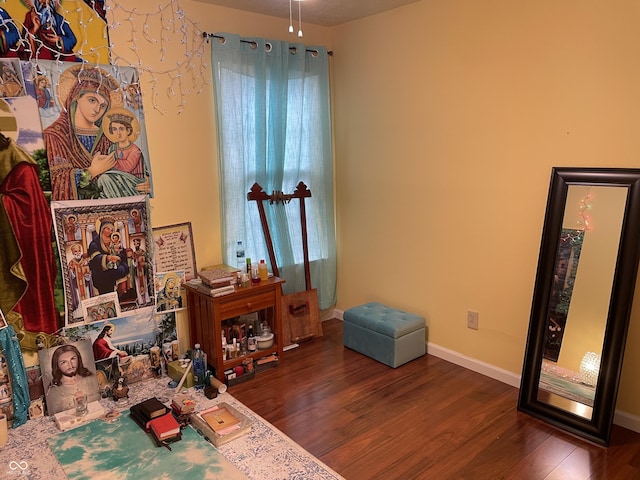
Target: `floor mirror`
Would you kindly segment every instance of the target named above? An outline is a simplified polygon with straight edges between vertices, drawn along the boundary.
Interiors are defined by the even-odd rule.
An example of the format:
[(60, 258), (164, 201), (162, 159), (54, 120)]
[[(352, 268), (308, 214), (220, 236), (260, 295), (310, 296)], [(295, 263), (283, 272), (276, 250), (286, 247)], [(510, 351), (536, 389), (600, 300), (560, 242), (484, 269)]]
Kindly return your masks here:
[(542, 235), (518, 404), (519, 410), (600, 445), (609, 445), (640, 254), (640, 169), (586, 168), (553, 168)]

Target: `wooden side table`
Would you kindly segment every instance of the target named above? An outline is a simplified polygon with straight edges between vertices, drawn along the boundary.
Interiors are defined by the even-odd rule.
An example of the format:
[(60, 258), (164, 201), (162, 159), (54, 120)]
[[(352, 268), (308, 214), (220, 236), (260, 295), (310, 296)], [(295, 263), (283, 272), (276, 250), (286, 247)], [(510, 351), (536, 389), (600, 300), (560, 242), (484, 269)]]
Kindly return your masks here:
[[(195, 343), (200, 343), (208, 358), (208, 363), (215, 368), (215, 376), (224, 383), (224, 371), (241, 364), (246, 357), (256, 359), (273, 354), (278, 354), (279, 361), (282, 362), (283, 344), (281, 308), (282, 289), (281, 284), (286, 281), (278, 277), (272, 277), (265, 281), (245, 287), (234, 287), (234, 292), (226, 295), (215, 297), (205, 293), (203, 289), (187, 284), (186, 285), (190, 332), (190, 344), (192, 348)], [(274, 342), (272, 347), (247, 353), (246, 355), (224, 360), (221, 339), (223, 321), (254, 312), (261, 312), (261, 319), (269, 324), (274, 335)]]

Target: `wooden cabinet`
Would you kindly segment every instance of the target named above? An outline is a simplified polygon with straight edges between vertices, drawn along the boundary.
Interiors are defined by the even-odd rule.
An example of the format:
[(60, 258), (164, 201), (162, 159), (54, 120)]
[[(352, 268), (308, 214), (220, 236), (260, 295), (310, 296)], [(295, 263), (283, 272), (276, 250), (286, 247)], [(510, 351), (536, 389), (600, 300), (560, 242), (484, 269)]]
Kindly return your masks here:
[[(250, 358), (256, 359), (276, 353), (282, 362), (283, 342), (281, 308), (282, 288), (283, 278), (273, 277), (265, 281), (246, 287), (236, 287), (233, 293), (217, 297), (209, 295), (196, 287), (186, 284), (190, 332), (190, 344), (192, 348), (195, 343), (200, 343), (203, 349), (208, 356), (208, 362), (215, 370), (215, 375), (219, 380), (224, 381), (224, 371), (242, 364), (243, 359)], [(221, 341), (222, 329), (222, 323), (226, 320), (253, 313), (258, 312), (260, 319), (268, 323), (274, 335), (274, 342), (272, 347), (262, 350), (258, 350), (236, 358), (224, 360)]]

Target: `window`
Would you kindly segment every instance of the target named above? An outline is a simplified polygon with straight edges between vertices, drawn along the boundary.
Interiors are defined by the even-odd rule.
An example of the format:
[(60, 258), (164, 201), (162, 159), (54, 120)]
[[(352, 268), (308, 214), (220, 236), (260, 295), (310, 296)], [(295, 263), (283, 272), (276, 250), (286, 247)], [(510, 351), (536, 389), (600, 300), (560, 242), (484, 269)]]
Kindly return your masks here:
[[(247, 202), (246, 194), (256, 182), (267, 192), (278, 191), (291, 194), (302, 180), (312, 192), (312, 198), (306, 200), (309, 255), (313, 263), (311, 271), (312, 285), (318, 289), (321, 309), (335, 304), (335, 229), (333, 207), (333, 186), (328, 61), (327, 50), (321, 47), (306, 48), (300, 44), (293, 46), (286, 42), (257, 39), (243, 40), (238, 35), (218, 34), (219, 41), (213, 42), (212, 54), (219, 148), (221, 192), (223, 255), (227, 262), (234, 264), (236, 241), (244, 240), (247, 256), (257, 261), (268, 256), (255, 202)], [(285, 292), (305, 290), (298, 201), (294, 201), (281, 208), (265, 207), (280, 273), (286, 280)]]

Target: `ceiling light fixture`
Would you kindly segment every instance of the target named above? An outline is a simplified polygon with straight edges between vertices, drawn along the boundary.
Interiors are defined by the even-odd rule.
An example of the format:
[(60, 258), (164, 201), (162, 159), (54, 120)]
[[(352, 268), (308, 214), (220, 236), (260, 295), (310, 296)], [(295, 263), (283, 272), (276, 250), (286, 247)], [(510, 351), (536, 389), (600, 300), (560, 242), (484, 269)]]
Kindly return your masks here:
[(298, 37), (301, 38), (303, 37), (302, 25), (301, 20), (301, 0), (296, 0), (298, 1), (299, 11), (299, 24)]
[(289, 0), (290, 5), (289, 20), (289, 33), (293, 33), (294, 31), (294, 29), (292, 19), (292, 0)]

